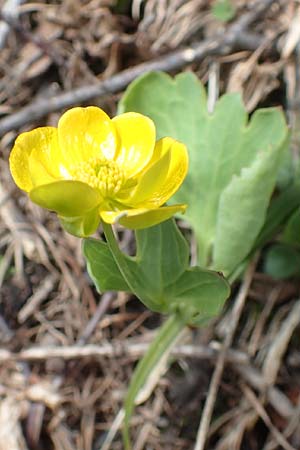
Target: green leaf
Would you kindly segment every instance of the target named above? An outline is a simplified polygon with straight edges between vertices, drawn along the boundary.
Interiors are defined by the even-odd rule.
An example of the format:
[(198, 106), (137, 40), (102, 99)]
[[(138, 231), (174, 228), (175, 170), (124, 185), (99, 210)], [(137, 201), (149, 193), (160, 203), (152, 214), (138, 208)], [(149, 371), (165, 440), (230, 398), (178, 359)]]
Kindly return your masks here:
[(228, 278), (229, 283), (231, 284), (243, 274), (251, 258), (258, 249), (260, 249), (276, 237), (277, 234), (282, 231), (286, 221), (291, 214), (300, 206), (300, 185), (295, 183), (277, 195), (273, 197), (267, 212), (266, 219), (264, 225), (255, 241), (251, 251), (247, 257), (236, 269)]
[(293, 159), (293, 156), (292, 151), (287, 151), (289, 152), (284, 152), (282, 158), (277, 176), (276, 184), (277, 188), (281, 191), (285, 190), (291, 186), (297, 179), (296, 174), (296, 165)]
[(274, 244), (268, 251), (265, 258), (264, 265), (264, 271), (276, 279), (285, 279), (300, 273), (300, 254), (297, 250), (292, 247), (285, 244)]
[(291, 186), (282, 192), (272, 200), (269, 208), (267, 214), (266, 220), (264, 225), (259, 235), (256, 240), (254, 248), (257, 249), (262, 247), (280, 231), (281, 231), (285, 223), (289, 217), (300, 205), (300, 187), (299, 183), (296, 183)]
[(232, 19), (235, 15), (235, 9), (233, 5), (231, 4), (230, 0), (216, 0), (213, 5), (212, 8), (212, 13), (214, 17), (222, 21), (226, 22)]
[(259, 154), (250, 168), (243, 169), (240, 176), (234, 177), (230, 184), (226, 187), (221, 195), (217, 221), (217, 227), (212, 266), (218, 270), (221, 270), (228, 274), (232, 272), (236, 267), (237, 263), (241, 262), (248, 254), (253, 246), (256, 238), (264, 223), (267, 209), (275, 182), (278, 164), (278, 153), (276, 156), (269, 150)]
[[(293, 245), (297, 247), (300, 247), (300, 208), (298, 208), (289, 219), (287, 223), (283, 232), (282, 241), (291, 245)], [(299, 200), (300, 202), (300, 197)]]
[(131, 291), (119, 270), (119, 269), (106, 243), (96, 239), (91, 238), (83, 240), (83, 253), (87, 261), (87, 266), (88, 272), (94, 283), (99, 293), (110, 290), (123, 291)]
[(159, 298), (164, 295), (165, 287), (177, 280), (188, 266), (189, 256), (189, 248), (187, 242), (173, 220), (168, 220), (156, 226), (136, 231), (136, 238), (137, 250), (136, 261), (139, 266), (140, 275), (147, 287), (148, 291), (155, 297)]
[(112, 253), (118, 266), (120, 271), (130, 287), (131, 291), (150, 309), (158, 312), (165, 313), (170, 310), (170, 306), (167, 301), (166, 291), (166, 287), (180, 276), (188, 265), (189, 251), (187, 243), (178, 229), (173, 220), (168, 220), (156, 226), (136, 231), (136, 246), (137, 248), (136, 257), (129, 257), (120, 251), (114, 242), (110, 227), (103, 223), (103, 227)]
[[(221, 195), (236, 176), (241, 176), (242, 169), (252, 167), (260, 153), (271, 152), (275, 160), (274, 171), (276, 176), (279, 164), (279, 153), (283, 153), (288, 134), (284, 116), (281, 110), (277, 108), (262, 109), (254, 113), (249, 124), (247, 113), (238, 94), (226, 94), (218, 101), (212, 114), (208, 114), (206, 94), (202, 85), (192, 73), (181, 73), (173, 79), (166, 74), (154, 72), (144, 75), (133, 82), (126, 91), (119, 105), (119, 112), (136, 111), (149, 116), (154, 120), (159, 138), (163, 136), (170, 136), (181, 141), (187, 145), (190, 160), (188, 176), (180, 189), (173, 197), (172, 201), (189, 204), (184, 218), (189, 221), (195, 232), (197, 240), (200, 266), (208, 266), (211, 262), (218, 229), (221, 227), (219, 212)], [(262, 197), (269, 198), (270, 192), (274, 187), (275, 179), (272, 174), (273, 185), (268, 181), (265, 186), (249, 187), (248, 192), (254, 199), (244, 198), (244, 202), (254, 202), (258, 198), (257, 207), (260, 208)], [(235, 204), (235, 217), (242, 217), (244, 206), (240, 204)], [(231, 255), (236, 262), (230, 266), (238, 264), (243, 256), (243, 252)], [(241, 242), (233, 242), (233, 249), (241, 248)], [(229, 236), (223, 235), (224, 240), (232, 239), (232, 232)], [(258, 212), (263, 218), (266, 210)]]
[[(229, 286), (225, 279), (215, 272), (197, 268), (188, 268), (189, 249), (186, 242), (173, 220), (169, 220), (154, 227), (147, 228), (136, 232), (137, 253), (135, 258), (131, 258), (121, 252), (115, 242), (110, 226), (103, 222), (103, 226), (108, 243), (119, 269), (131, 290), (148, 308), (161, 313), (180, 312), (185, 316), (188, 323), (196, 314), (213, 315), (223, 306), (224, 302), (229, 295)], [(89, 257), (89, 264), (93, 265), (93, 259)]]
[(211, 318), (217, 315), (224, 303), (224, 300), (228, 297), (230, 292), (228, 284), (225, 282), (223, 277), (215, 272), (202, 269), (198, 267), (192, 267), (187, 270), (172, 284), (168, 288), (169, 303), (175, 311), (178, 310), (182, 311), (190, 309), (191, 310), (190, 317), (195, 316), (195, 312), (197, 312), (197, 316), (206, 319)]

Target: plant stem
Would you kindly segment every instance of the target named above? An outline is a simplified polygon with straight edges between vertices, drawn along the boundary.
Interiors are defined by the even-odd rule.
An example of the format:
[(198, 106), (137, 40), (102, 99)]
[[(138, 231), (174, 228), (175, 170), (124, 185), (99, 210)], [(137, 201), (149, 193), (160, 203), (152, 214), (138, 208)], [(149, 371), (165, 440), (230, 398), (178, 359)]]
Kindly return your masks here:
[(136, 286), (135, 280), (127, 266), (125, 258), (126, 257), (119, 248), (118, 243), (116, 239), (113, 231), (112, 226), (102, 221), (102, 225), (103, 229), (108, 245), (118, 267), (120, 271), (127, 283), (130, 289), (133, 293), (137, 293), (136, 292), (135, 284)]
[(161, 327), (152, 343), (150, 345), (146, 353), (139, 362), (133, 374), (125, 401), (125, 413), (123, 433), (124, 445), (126, 450), (130, 450), (131, 448), (129, 433), (129, 421), (133, 411), (136, 399), (140, 390), (144, 385), (147, 379), (155, 367), (168, 350), (170, 350), (178, 335), (185, 327), (185, 320), (178, 314), (174, 314), (169, 317)]
[[(123, 436), (125, 449), (130, 450), (131, 448), (129, 433), (129, 421), (134, 408), (136, 398), (139, 392), (144, 385), (148, 377), (161, 359), (171, 347), (180, 331), (184, 329), (186, 322), (185, 317), (178, 312), (170, 316), (165, 322), (159, 330), (154, 340), (150, 345), (146, 353), (137, 366), (134, 372), (128, 391), (125, 402), (125, 412)], [(119, 248), (118, 243), (116, 239), (111, 225), (104, 222), (102, 224), (107, 243), (118, 267), (132, 292), (135, 293), (138, 291), (137, 284), (134, 274), (129, 268), (127, 262), (126, 257)]]

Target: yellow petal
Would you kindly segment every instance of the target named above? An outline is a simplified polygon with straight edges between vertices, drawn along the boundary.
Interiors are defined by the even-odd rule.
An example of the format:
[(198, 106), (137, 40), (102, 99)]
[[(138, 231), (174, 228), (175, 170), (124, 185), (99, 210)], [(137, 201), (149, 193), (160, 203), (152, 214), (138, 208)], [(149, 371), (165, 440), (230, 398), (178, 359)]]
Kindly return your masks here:
[(56, 177), (53, 174), (53, 170), (48, 166), (52, 165), (46, 161), (46, 157), (44, 154), (42, 157), (38, 149), (35, 149), (29, 157), (29, 170), (33, 187), (35, 187), (53, 182), (60, 178), (61, 178), (58, 173)]
[(23, 133), (17, 138), (14, 146), (11, 152), (9, 161), (10, 165), (10, 169), (14, 180), (17, 186), (28, 193), (34, 186), (44, 182), (48, 182), (60, 177), (59, 166), (57, 159), (57, 153), (59, 153), (57, 137), (57, 129), (53, 127), (41, 127), (28, 132)]
[(117, 134), (111, 120), (106, 113), (97, 107), (92, 106), (84, 108), (78, 107), (69, 110), (63, 114), (58, 123), (58, 134), (59, 144), (62, 150), (64, 164), (68, 167), (95, 157), (111, 159), (114, 157), (117, 146)]
[(129, 176), (134, 176), (144, 168), (150, 160), (152, 156), (155, 144), (155, 127), (153, 121), (147, 117), (137, 113), (130, 112), (119, 115), (112, 119), (120, 138), (120, 147), (115, 159), (123, 168)]
[[(152, 186), (154, 188), (147, 198), (142, 199), (140, 206), (149, 207), (160, 206), (163, 204), (177, 191), (184, 180), (188, 170), (188, 153), (185, 145), (171, 138), (166, 137), (159, 140), (156, 144), (153, 157), (151, 161), (152, 165), (149, 164), (142, 176), (140, 180), (141, 182), (148, 177), (148, 172), (151, 174), (154, 168), (160, 166), (160, 161), (164, 161), (168, 153), (170, 153), (169, 163), (166, 175), (164, 177), (160, 177), (158, 172)], [(139, 200), (139, 196), (133, 198), (134, 205), (137, 205)]]
[(122, 203), (135, 207), (136, 205), (143, 206), (143, 202), (152, 197), (153, 193), (157, 191), (163, 183), (166, 178), (169, 169), (171, 158), (171, 153), (170, 149), (166, 153), (146, 170), (142, 175), (137, 177), (137, 186), (125, 197), (119, 196)]
[(101, 211), (100, 215), (104, 222), (111, 224), (118, 222), (125, 227), (131, 229), (140, 229), (150, 227), (162, 222), (170, 218), (177, 213), (185, 213), (186, 205), (181, 204), (179, 205), (175, 205), (152, 209), (148, 209), (144, 208), (127, 210), (117, 212), (111, 211)]
[(32, 201), (40, 206), (55, 212), (61, 216), (66, 217), (76, 217), (83, 216), (98, 206), (101, 200), (99, 192), (88, 185), (79, 181), (67, 180), (63, 180), (39, 186), (30, 191), (29, 195)]

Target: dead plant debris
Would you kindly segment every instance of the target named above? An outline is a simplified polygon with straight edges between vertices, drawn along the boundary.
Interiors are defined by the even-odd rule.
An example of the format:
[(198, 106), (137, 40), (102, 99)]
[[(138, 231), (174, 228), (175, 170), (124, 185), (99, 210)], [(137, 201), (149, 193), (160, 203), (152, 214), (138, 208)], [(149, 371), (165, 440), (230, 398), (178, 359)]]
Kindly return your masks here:
[[(32, 205), (15, 188), (7, 171), (9, 150), (19, 130), (11, 124), (2, 135), (0, 170), (0, 450), (117, 450), (123, 448), (120, 432), (123, 398), (135, 363), (145, 350), (162, 318), (145, 310), (137, 300), (127, 295), (108, 293), (100, 298), (89, 280), (78, 240), (64, 233), (52, 215)], [(174, 349), (169, 372), (164, 369), (147, 391), (132, 420), (134, 450), (182, 450), (194, 448), (201, 412), (209, 394), (212, 423), (204, 423), (200, 432), (206, 449), (229, 450), (250, 450), (299, 449), (300, 384), (299, 327), (299, 284), (295, 281), (277, 283), (260, 272), (258, 263), (249, 275), (234, 328), (230, 328), (235, 302), (229, 302), (222, 316), (202, 330), (188, 330)], [(68, 91), (106, 81), (125, 70), (152, 61), (167, 61), (170, 53), (195, 46), (226, 35), (226, 30), (254, 8), (254, 1), (232, 0), (236, 15), (229, 24), (218, 22), (211, 12), (212, 0), (123, 0), (72, 0), (34, 2), (3, 0), (0, 5), (0, 123), (40, 99), (49, 100)], [(262, 105), (282, 105), (299, 136), (300, 87), (299, 82), (300, 48), (300, 5), (298, 0), (274, 0), (244, 29), (235, 36), (234, 45), (189, 60), (183, 58), (173, 71), (193, 69), (204, 82), (214, 78), (216, 92), (241, 92), (249, 112)], [(58, 103), (57, 107), (22, 125), (25, 130), (46, 123), (54, 124), (65, 106)], [(114, 114), (120, 88), (92, 101)], [(132, 243), (132, 234), (125, 233), (121, 236), (127, 249)], [(296, 132), (292, 140), (294, 148), (300, 147)], [(205, 448), (198, 439), (198, 449)]]

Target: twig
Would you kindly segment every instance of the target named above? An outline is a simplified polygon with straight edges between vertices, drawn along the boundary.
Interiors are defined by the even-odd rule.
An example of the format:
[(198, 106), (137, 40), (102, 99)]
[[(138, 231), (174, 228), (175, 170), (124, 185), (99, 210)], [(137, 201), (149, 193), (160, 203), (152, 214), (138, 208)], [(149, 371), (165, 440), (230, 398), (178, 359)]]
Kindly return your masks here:
[(0, 341), (1, 345), (6, 343), (10, 341), (14, 335), (14, 334), (8, 326), (3, 316), (1, 314), (0, 316)]
[(299, 325), (300, 319), (300, 299), (294, 305), (292, 309), (287, 316), (283, 322), (269, 350), (264, 362), (263, 367), (263, 373), (265, 378), (269, 385), (273, 385), (275, 383), (282, 360), (283, 356), (287, 349), (290, 340), (295, 329)]
[[(42, 346), (30, 348), (15, 353), (4, 349), (0, 349), (0, 363), (6, 363), (14, 361), (45, 361), (55, 358), (61, 358), (65, 360), (87, 358), (115, 358), (128, 357), (132, 359), (137, 359), (144, 355), (148, 348), (149, 343), (145, 342), (139, 343), (126, 341), (122, 343), (118, 342), (106, 343), (99, 345), (88, 344), (82, 347), (78, 345), (58, 347), (50, 346)], [(295, 411), (293, 406), (286, 396), (276, 387), (268, 387), (266, 381), (260, 372), (250, 364), (248, 354), (234, 349), (228, 349), (225, 355), (226, 362), (231, 363), (233, 368), (255, 389), (266, 394), (269, 402), (273, 407), (282, 417), (291, 418)], [(213, 341), (209, 346), (181, 345), (175, 346), (171, 351), (171, 355), (177, 358), (191, 358), (216, 360), (223, 347)]]
[(213, 60), (210, 65), (209, 69), (208, 86), (208, 94), (207, 109), (209, 113), (213, 113), (215, 105), (219, 96), (219, 92), (220, 88), (219, 86), (220, 74), (220, 65), (219, 61), (215, 60)]
[(0, 182), (0, 217), (7, 228), (11, 233), (15, 243), (21, 243), (25, 254), (28, 259), (39, 260), (41, 255), (38, 255), (38, 248), (40, 248), (40, 240), (33, 232), (26, 218), (17, 207), (11, 198), (9, 193), (5, 190), (4, 186)]
[(280, 415), (282, 417), (289, 419), (294, 415), (295, 409), (292, 404), (288, 397), (281, 391), (277, 388), (273, 386), (269, 387), (266, 380), (259, 370), (249, 365), (234, 364), (233, 366), (234, 370), (238, 372), (244, 379), (250, 385), (255, 389), (266, 396), (266, 398), (270, 404)]
[(76, 344), (79, 346), (85, 345), (88, 340), (93, 333), (98, 323), (105, 314), (109, 308), (112, 302), (116, 297), (117, 293), (109, 291), (103, 294), (100, 299), (99, 303), (95, 312), (93, 316), (88, 323), (79, 339), (78, 339)]
[[(295, 431), (296, 433), (299, 426), (300, 416), (300, 403), (298, 399), (298, 404), (295, 408), (294, 413), (291, 417), (289, 422), (283, 431), (283, 435), (287, 438), (291, 436)], [(261, 450), (273, 450), (277, 447), (277, 443), (275, 439), (270, 439), (270, 440), (266, 442), (263, 449)]]
[[(178, 70), (187, 65), (200, 60), (208, 55), (217, 54), (227, 54), (235, 47), (239, 45), (243, 31), (267, 9), (273, 4), (276, 0), (258, 0), (253, 6), (251, 10), (242, 16), (222, 34), (218, 33), (212, 38), (206, 40), (193, 46), (173, 52), (151, 61), (143, 63), (132, 68), (127, 69), (115, 75), (108, 79), (95, 84), (91, 86), (84, 86), (51, 98), (41, 99), (30, 104), (14, 114), (5, 118), (0, 121), (0, 135), (34, 121), (39, 119), (47, 114), (97, 98), (98, 99), (103, 96), (121, 91), (131, 82), (137, 77), (146, 72), (153, 71), (171, 71)], [(277, 0), (280, 4), (284, 0)], [(263, 38), (260, 43), (264, 42)]]
[(20, 38), (24, 41), (24, 40), (30, 42), (40, 49), (44, 54), (48, 56), (59, 66), (63, 65), (64, 61), (61, 55), (58, 54), (53, 51), (52, 48), (46, 40), (38, 36), (31, 33), (24, 28), (21, 23), (17, 22), (15, 18), (8, 15), (4, 15), (4, 14), (0, 12), (0, 19), (19, 34)]
[(99, 450), (109, 450), (111, 445), (113, 441), (123, 422), (125, 414), (123, 407), (122, 409), (120, 409), (114, 420), (104, 441)]
[(13, 243), (10, 243), (7, 248), (1, 262), (0, 263), (0, 287), (2, 286), (3, 282), (11, 264), (11, 261), (13, 257), (14, 251), (14, 247)]
[[(5, 349), (0, 349), (0, 363), (14, 361), (39, 361), (48, 360), (52, 358), (62, 358), (66, 360), (82, 358), (117, 357), (128, 356), (135, 359), (143, 355), (147, 350), (149, 346), (148, 342), (138, 343), (123, 343), (115, 341), (111, 343), (104, 343), (100, 345), (89, 344), (82, 347), (78, 345), (64, 346), (41, 346), (29, 348), (15, 353)], [(183, 345), (177, 345), (171, 352), (172, 355), (179, 357), (187, 357), (205, 359), (213, 359), (217, 357), (220, 351), (215, 348), (203, 346)], [(248, 368), (248, 358), (246, 354), (236, 350), (230, 349), (226, 354), (226, 361), (233, 362), (238, 365), (246, 365)]]
[(24, 0), (7, 0), (4, 4), (1, 10), (1, 14), (4, 20), (0, 20), (0, 50), (4, 47), (7, 35), (8, 35), (10, 29), (11, 23), (15, 23), (16, 20), (18, 16), (18, 7), (22, 2), (23, 4)]
[(262, 311), (255, 325), (254, 329), (252, 333), (248, 347), (248, 351), (249, 355), (253, 356), (256, 352), (263, 332), (264, 327), (269, 316), (281, 293), (283, 288), (283, 284), (277, 284), (272, 290), (269, 295)]
[(269, 429), (279, 445), (286, 450), (297, 450), (289, 444), (283, 435), (272, 423), (266, 411), (253, 392), (246, 386), (242, 389), (247, 399)]
[(43, 281), (39, 286), (35, 293), (28, 298), (26, 302), (19, 311), (18, 316), (19, 323), (23, 323), (30, 317), (43, 301), (47, 298), (48, 294), (52, 291), (55, 284), (57, 280), (57, 276), (50, 273)]
[(22, 406), (25, 407), (20, 402), (16, 402), (14, 398), (6, 398), (1, 400), (0, 409), (0, 450), (28, 450), (24, 437), (19, 419), (21, 418), (22, 414)]
[(71, 292), (75, 299), (79, 298), (80, 292), (78, 287), (78, 283), (76, 283), (74, 278), (66, 263), (61, 256), (58, 247), (54, 243), (47, 229), (40, 223), (36, 221), (33, 225), (35, 229), (40, 236), (46, 244), (52, 255), (60, 270), (63, 275), (64, 280), (66, 284), (69, 288)]
[(248, 269), (232, 310), (230, 327), (224, 341), (223, 347), (219, 355), (217, 362), (211, 381), (208, 394), (202, 414), (200, 424), (197, 435), (196, 444), (193, 450), (203, 450), (205, 445), (206, 439), (209, 429), (211, 419), (217, 395), (218, 389), (220, 383), (226, 360), (226, 353), (231, 345), (244, 305), (256, 267), (256, 259), (254, 259)]
[(162, 394), (163, 393), (158, 393), (158, 394), (153, 403), (153, 410), (151, 414), (151, 420), (145, 422), (138, 436), (134, 445), (133, 450), (142, 450), (147, 447), (146, 446), (147, 443), (149, 439), (149, 435), (151, 432), (154, 426), (153, 422), (155, 421), (155, 418), (160, 417), (162, 409), (163, 409), (164, 400), (165, 400)]

